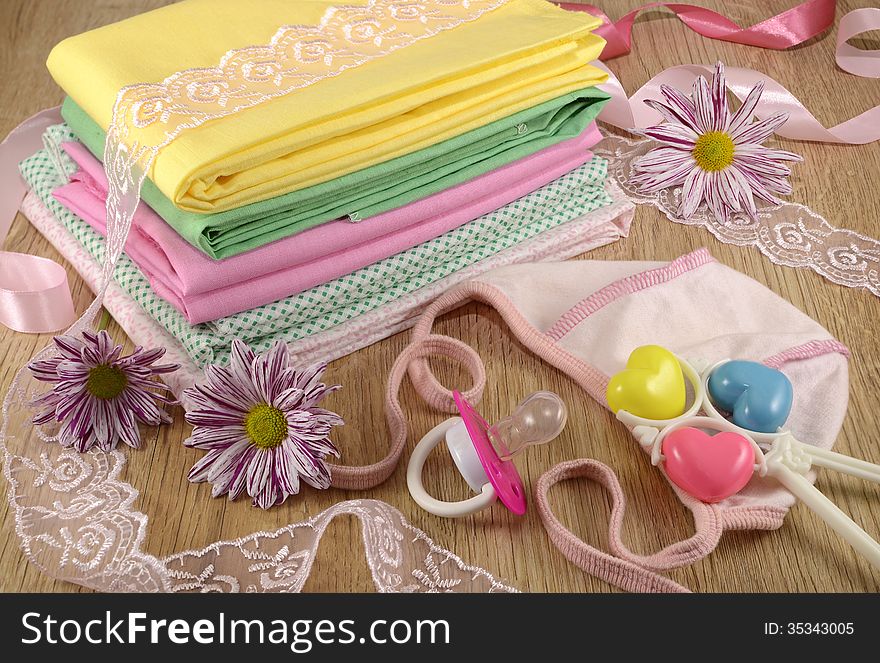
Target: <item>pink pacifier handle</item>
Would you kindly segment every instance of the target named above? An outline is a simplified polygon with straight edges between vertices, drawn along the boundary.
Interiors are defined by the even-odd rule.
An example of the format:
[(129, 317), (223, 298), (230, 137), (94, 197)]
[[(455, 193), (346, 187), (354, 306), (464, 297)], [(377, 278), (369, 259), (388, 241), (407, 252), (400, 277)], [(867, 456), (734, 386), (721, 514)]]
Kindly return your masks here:
[(488, 479), (495, 490), (499, 500), (514, 514), (523, 515), (526, 511), (527, 506), (525, 490), (522, 480), (513, 462), (509, 460), (502, 460), (497, 453), (488, 436), (489, 425), (458, 391), (453, 391), (453, 398)]

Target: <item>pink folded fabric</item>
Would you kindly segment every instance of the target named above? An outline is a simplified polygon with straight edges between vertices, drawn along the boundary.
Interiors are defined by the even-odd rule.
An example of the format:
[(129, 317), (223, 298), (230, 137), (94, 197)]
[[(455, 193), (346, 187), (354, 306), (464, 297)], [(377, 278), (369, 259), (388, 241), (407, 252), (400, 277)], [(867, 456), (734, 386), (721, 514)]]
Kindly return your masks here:
[[(589, 149), (602, 138), (594, 122), (578, 136), (457, 186), (358, 223), (339, 219), (240, 255), (216, 262), (190, 245), (144, 202), (137, 208), (125, 251), (146, 275), (157, 294), (175, 306), (193, 325), (261, 306), (334, 279), (439, 236), (535, 190), (592, 159)], [(107, 184), (102, 165), (80, 143), (64, 143), (64, 149), (82, 169), (68, 183), (52, 192), (56, 199), (100, 233), (105, 234), (105, 202)]]

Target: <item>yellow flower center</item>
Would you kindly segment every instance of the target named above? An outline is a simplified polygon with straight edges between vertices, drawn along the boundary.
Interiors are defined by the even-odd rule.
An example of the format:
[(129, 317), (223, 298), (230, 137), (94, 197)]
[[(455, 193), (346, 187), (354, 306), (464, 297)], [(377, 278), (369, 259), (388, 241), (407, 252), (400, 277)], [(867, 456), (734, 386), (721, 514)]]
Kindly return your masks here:
[(262, 449), (269, 449), (277, 447), (283, 442), (287, 435), (288, 428), (285, 416), (279, 409), (265, 403), (261, 403), (255, 406), (249, 411), (244, 420), (245, 431), (253, 444)]
[(110, 400), (115, 398), (124, 391), (127, 385), (128, 381), (126, 374), (120, 369), (110, 365), (104, 364), (100, 364), (90, 369), (86, 384), (86, 390), (93, 396), (99, 399), (106, 400)]
[(701, 135), (697, 140), (692, 154), (698, 166), (705, 171), (719, 171), (733, 164), (735, 146), (733, 141), (727, 133), (719, 131), (713, 131)]

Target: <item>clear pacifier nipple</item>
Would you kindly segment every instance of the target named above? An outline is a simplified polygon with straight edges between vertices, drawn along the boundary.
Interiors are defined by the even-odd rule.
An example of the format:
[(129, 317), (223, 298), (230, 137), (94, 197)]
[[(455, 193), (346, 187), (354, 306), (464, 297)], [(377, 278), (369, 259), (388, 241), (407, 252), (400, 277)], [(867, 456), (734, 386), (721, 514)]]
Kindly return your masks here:
[(546, 443), (557, 437), (564, 429), (567, 419), (567, 407), (559, 396), (552, 392), (540, 391), (530, 395), (519, 404), (511, 415), (499, 421), (488, 429), (488, 436), (500, 459), (505, 461), (520, 453), (527, 447)]

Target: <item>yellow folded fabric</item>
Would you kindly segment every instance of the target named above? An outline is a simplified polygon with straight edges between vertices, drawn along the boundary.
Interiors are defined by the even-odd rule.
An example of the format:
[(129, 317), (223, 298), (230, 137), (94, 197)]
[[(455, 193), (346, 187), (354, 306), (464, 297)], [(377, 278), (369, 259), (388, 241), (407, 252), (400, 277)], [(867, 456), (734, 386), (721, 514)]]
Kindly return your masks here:
[[(248, 60), (234, 75), (290, 81), (296, 76), (317, 80), (291, 92), (186, 130), (159, 151), (147, 175), (179, 208), (199, 212), (220, 212), (324, 182), (437, 143), (574, 90), (604, 82), (604, 73), (588, 64), (599, 56), (605, 41), (590, 32), (601, 22), (585, 13), (566, 12), (542, 0), (355, 0), (323, 1), (301, 0), (187, 0), (67, 39), (52, 49), (47, 65), (56, 82), (105, 130), (109, 128), (118, 91), (125, 86), (162, 82), (179, 71), (218, 66), (228, 50), (249, 48), (235, 57)], [(169, 99), (210, 97), (209, 105), (233, 103), (222, 97), (235, 87), (220, 73), (197, 86), (155, 86), (160, 104), (148, 107), (154, 117), (161, 117)], [(175, 114), (140, 130), (143, 141), (160, 143), (162, 133), (182, 122)], [(284, 26), (310, 26), (310, 38), (288, 43)]]

